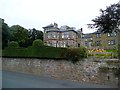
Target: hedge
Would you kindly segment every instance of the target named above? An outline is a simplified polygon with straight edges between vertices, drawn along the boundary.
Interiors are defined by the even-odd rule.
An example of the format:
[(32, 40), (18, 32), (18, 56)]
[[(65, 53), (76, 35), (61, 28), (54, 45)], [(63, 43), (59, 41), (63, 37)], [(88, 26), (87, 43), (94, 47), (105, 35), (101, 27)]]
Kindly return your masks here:
[(5, 48), (2, 52), (2, 56), (5, 57), (18, 57), (33, 58), (50, 58), (48, 59), (52, 58), (57, 59), (64, 58), (62, 54), (66, 51), (67, 48), (58, 48), (46, 46), (42, 46), (34, 47), (30, 46), (32, 47), (24, 48), (19, 47), (17, 48), (8, 48), (10, 47)]
[(13, 58), (11, 57), (18, 58), (33, 58), (48, 59), (57, 59), (57, 60), (61, 59), (65, 59), (69, 61), (72, 61), (74, 63), (78, 62), (80, 60), (84, 60), (82, 59), (87, 57), (87, 52), (86, 48), (80, 47), (82, 48), (61, 48), (59, 47), (55, 48), (57, 47), (43, 46), (37, 46), (33, 47), (35, 46), (31, 46), (27, 48), (16, 47), (12, 48), (14, 47), (9, 47), (5, 48), (2, 52), (2, 57), (9, 57)]

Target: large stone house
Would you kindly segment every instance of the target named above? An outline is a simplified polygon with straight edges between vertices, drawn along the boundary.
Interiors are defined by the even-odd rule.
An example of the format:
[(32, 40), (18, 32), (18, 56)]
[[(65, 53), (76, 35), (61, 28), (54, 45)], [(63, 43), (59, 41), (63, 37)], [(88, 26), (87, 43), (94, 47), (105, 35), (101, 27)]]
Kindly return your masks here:
[(55, 22), (54, 24), (51, 24), (47, 26), (43, 27), (44, 31), (44, 41), (47, 45), (55, 47), (79, 47), (80, 45), (79, 41), (78, 34), (74, 27), (65, 26), (61, 26), (59, 29), (58, 26)]

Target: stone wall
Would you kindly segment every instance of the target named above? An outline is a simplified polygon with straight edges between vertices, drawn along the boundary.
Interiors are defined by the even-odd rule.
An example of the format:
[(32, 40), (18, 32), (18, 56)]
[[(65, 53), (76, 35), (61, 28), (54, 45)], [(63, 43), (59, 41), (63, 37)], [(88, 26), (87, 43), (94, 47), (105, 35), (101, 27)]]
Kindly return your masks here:
[(83, 81), (81, 82), (87, 82), (99, 84), (112, 85), (117, 85), (117, 79), (112, 75), (114, 74), (110, 74), (110, 78), (108, 81), (107, 74), (101, 73), (98, 72), (98, 67), (102, 65), (106, 65), (105, 64), (101, 64), (96, 62), (91, 62), (88, 60), (82, 61), (84, 62), (79, 62), (75, 64), (72, 63), (64, 60), (48, 60), (34, 59), (12, 58), (2, 58), (2, 69), (5, 70), (20, 72), (24, 73), (28, 73), (36, 75), (43, 76), (52, 77), (58, 79), (70, 80), (79, 82)]

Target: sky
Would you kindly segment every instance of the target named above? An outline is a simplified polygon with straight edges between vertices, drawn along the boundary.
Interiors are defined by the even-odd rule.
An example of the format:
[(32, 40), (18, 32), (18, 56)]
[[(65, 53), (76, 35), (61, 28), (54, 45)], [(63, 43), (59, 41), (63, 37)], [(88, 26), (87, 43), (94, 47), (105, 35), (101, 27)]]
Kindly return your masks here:
[(87, 25), (87, 24), (92, 23), (94, 22), (90, 21), (100, 15), (100, 9), (106, 9), (106, 6), (110, 6), (111, 4), (118, 3), (120, 0), (0, 0), (0, 18), (4, 19), (6, 23), (10, 26), (15, 25), (20, 25), (27, 29), (31, 29), (34, 28), (38, 30), (43, 30), (42, 26), (43, 27), (55, 22), (59, 25), (57, 26), (60, 27), (64, 25), (67, 25), (71, 27), (75, 27), (76, 29), (77, 30), (81, 28), (83, 28), (83, 33), (91, 33), (95, 31), (94, 29), (89, 29)]

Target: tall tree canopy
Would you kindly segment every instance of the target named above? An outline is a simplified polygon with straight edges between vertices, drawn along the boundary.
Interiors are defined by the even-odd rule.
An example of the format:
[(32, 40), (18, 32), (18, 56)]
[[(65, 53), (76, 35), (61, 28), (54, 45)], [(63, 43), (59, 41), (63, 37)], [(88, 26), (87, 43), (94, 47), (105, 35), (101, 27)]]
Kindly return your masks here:
[[(107, 10), (102, 10), (101, 8), (100, 12), (101, 12), (100, 16), (99, 16), (92, 20), (94, 23), (95, 24), (87, 24), (89, 25), (94, 28), (94, 27), (98, 29), (98, 31), (101, 31), (105, 33), (112, 33), (114, 30), (114, 32), (118, 32), (119, 34), (120, 30), (120, 1), (119, 3), (110, 5), (110, 6), (105, 9)], [(117, 71), (116, 69), (118, 80), (118, 86), (120, 90), (120, 67), (119, 65)], [(119, 57), (117, 58), (120, 58), (120, 48), (119, 50), (120, 46), (119, 45), (118, 50), (118, 55)], [(120, 41), (119, 39), (120, 39), (118, 36), (118, 41)]]
[(4, 19), (2, 19), (2, 48), (5, 48), (8, 44), (8, 42), (10, 38), (10, 31), (9, 27), (4, 21)]
[(113, 4), (106, 8), (106, 10), (104, 10), (100, 9), (101, 14), (100, 12), (100, 14), (101, 15), (92, 20), (94, 23), (95, 24), (89, 24), (93, 26), (91, 27), (94, 27), (103, 32), (106, 33), (108, 32), (111, 33), (114, 31), (117, 32), (119, 30), (120, 24), (120, 3), (116, 3), (118, 4)]
[(40, 39), (43, 41), (43, 32), (35, 29), (34, 27), (33, 29), (31, 29), (29, 33), (30, 33), (30, 36), (33, 40)]
[(17, 41), (20, 45), (21, 46), (25, 47), (23, 46), (25, 46), (25, 42), (29, 39), (29, 35), (28, 30), (23, 27), (19, 25), (14, 25), (10, 27), (11, 31), (10, 29), (12, 35), (12, 39), (13, 41)]

